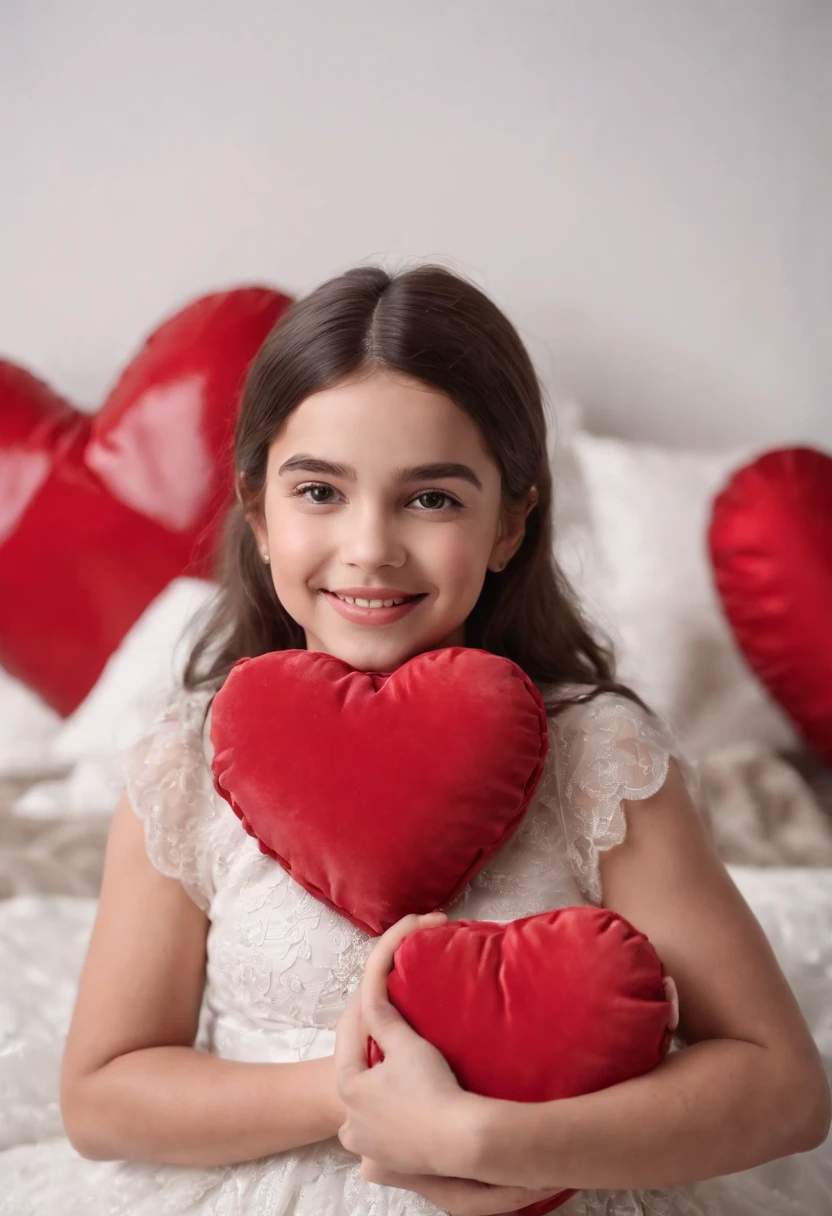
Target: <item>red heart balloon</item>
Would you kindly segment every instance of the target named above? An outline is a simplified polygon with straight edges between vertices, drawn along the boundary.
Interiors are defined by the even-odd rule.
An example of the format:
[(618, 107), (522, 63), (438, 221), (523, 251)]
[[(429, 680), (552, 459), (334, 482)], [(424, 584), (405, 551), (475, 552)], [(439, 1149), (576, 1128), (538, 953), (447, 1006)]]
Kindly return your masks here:
[[(649, 940), (618, 914), (599, 907), (569, 907), (507, 923), (460, 921), (414, 932), (398, 946), (388, 984), (390, 1000), (417, 1032), (440, 1050), (465, 1091), (517, 1102), (543, 1102), (594, 1092), (646, 1073), (662, 1061), (670, 1044), (669, 1021), (671, 1009), (663, 990), (664, 968)], [(524, 1216), (541, 1216), (566, 1202), (575, 1191), (565, 1191), (553, 1198), (523, 1209)], [(370, 1039), (367, 1056), (371, 1067), (384, 1058), (376, 1043)]]
[(213, 782), (266, 854), (274, 857), (305, 889), (370, 934), (379, 934), (409, 912), (429, 912), (452, 902), (519, 824), (540, 778), (548, 746), (547, 717), (541, 696), (526, 675), (512, 661), (475, 649), (451, 648), (418, 655), (390, 675), (359, 672), (333, 656), (303, 651), (275, 652), (237, 663), (212, 703)]
[(709, 533), (709, 544), (716, 586), (736, 639), (748, 663), (819, 755), (832, 765), (832, 636), (829, 625), (832, 600), (832, 458), (808, 447), (771, 451), (735, 473), (714, 503)]
[(72, 711), (88, 693), (111, 653), (148, 604), (178, 575), (206, 573), (230, 487), (229, 457), (241, 383), (248, 365), (270, 329), (291, 301), (272, 289), (249, 287), (202, 297), (156, 328), (123, 373), (96, 416), (85, 416), (24, 369), (0, 360), (0, 586), (0, 663), (64, 715)]

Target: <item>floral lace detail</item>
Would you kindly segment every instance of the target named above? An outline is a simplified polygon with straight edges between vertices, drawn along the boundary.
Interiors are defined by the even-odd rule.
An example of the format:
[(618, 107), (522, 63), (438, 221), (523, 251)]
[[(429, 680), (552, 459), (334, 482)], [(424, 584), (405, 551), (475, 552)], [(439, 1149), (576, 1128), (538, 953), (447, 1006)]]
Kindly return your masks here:
[(646, 712), (632, 700), (616, 694), (601, 694), (588, 703), (567, 705), (550, 723), (550, 746), (554, 759), (545, 772), (539, 795), (541, 801), (559, 814), (563, 824), (566, 854), (581, 892), (595, 905), (601, 902), (599, 855), (625, 841), (627, 826), (622, 800), (644, 800), (658, 792), (666, 780), (671, 756), (678, 762), (689, 789), (696, 796), (696, 778), (669, 726)]
[[(713, 1200), (701, 1191), (697, 1194), (693, 1188), (676, 1188), (660, 1191), (580, 1191), (562, 1210), (563, 1216), (723, 1216), (722, 1209), (714, 1205)], [(760, 1216), (767, 1209), (760, 1207)], [(752, 1216), (753, 1210), (749, 1209), (748, 1216)], [(755, 1210), (753, 1216), (758, 1216)]]
[(576, 894), (567, 863), (560, 814), (543, 797), (543, 792), (552, 785), (553, 754), (550, 745), (550, 753), (539, 789), (520, 826), (489, 864), (469, 884), (449, 911), (451, 919), (510, 920), (537, 914), (575, 901)]
[(262, 1026), (276, 1027), (282, 1044), (295, 1060), (305, 1058), (312, 1043), (323, 1042), (320, 1031), (333, 1031), (359, 981), (374, 939), (323, 905), (293, 880), (274, 860), (263, 855), (237, 824), (239, 836), (237, 853), (230, 858), (230, 882), (214, 902), (209, 943), (208, 979), (213, 991), (212, 1005), (217, 1017), (214, 1034), (216, 1045), (223, 1054), (247, 1053), (247, 1039), (241, 1023), (255, 1022), (251, 1040), (252, 1058), (264, 1048)]
[(179, 880), (188, 894), (203, 911), (208, 911), (215, 890), (216, 868), (223, 868), (223, 850), (213, 844), (213, 832), (224, 815), (215, 794), (206, 752), (206, 714), (210, 693), (180, 690), (154, 709), (148, 731), (120, 758), (126, 789), (133, 811), (144, 821), (146, 848), (151, 862), (162, 874)]
[(333, 1141), (311, 1148), (233, 1166), (206, 1168), (157, 1166), (122, 1162), (97, 1162), (80, 1159), (65, 1140), (51, 1140), (0, 1152), (0, 1180), (8, 1184), (0, 1193), (0, 1216), (45, 1216), (57, 1209), (65, 1216), (180, 1216), (183, 1212), (195, 1216), (325, 1216), (441, 1216), (439, 1209), (431, 1202), (408, 1191), (373, 1185), (362, 1178), (354, 1158)]

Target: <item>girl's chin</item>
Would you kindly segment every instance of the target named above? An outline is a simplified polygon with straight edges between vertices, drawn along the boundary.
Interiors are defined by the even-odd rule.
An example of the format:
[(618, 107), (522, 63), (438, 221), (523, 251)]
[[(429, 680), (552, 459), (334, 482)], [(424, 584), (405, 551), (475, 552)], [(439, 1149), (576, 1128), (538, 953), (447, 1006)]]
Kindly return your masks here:
[(386, 673), (393, 671), (420, 653), (450, 646), (464, 644), (461, 636), (445, 641), (420, 643), (416, 641), (395, 643), (392, 639), (385, 641), (378, 639), (364, 643), (351, 643), (333, 639), (307, 639), (307, 649), (329, 654), (360, 671)]

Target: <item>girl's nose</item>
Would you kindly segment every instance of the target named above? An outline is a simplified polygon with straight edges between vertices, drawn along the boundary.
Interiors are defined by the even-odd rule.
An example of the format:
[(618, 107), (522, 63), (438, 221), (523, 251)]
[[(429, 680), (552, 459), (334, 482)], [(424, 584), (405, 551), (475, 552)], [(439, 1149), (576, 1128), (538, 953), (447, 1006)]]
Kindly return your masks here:
[(345, 531), (341, 546), (341, 557), (345, 564), (368, 572), (384, 567), (401, 567), (405, 560), (405, 548), (397, 532), (395, 522), (388, 513), (377, 509), (369, 509), (352, 513), (350, 518), (345, 521)]

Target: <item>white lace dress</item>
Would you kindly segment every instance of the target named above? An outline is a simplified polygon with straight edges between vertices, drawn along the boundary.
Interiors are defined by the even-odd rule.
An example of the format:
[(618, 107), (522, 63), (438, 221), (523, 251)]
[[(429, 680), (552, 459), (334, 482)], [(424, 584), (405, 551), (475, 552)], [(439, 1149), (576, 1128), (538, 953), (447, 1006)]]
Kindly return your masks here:
[[(414, 1194), (364, 1183), (355, 1162), (334, 1140), (248, 1164), (208, 1169), (90, 1162), (77, 1156), (63, 1135), (56, 1094), (60, 1054), (94, 907), (92, 900), (28, 897), (0, 904), (0, 1213), (4, 1216), (160, 1216), (167, 1213), (221, 1216), (401, 1216), (438, 1211)], [(130, 753), (127, 778), (132, 805), (145, 822), (148, 855), (161, 872), (176, 877), (210, 918), (206, 984), (198, 1045), (239, 1061), (298, 1061), (332, 1053), (337, 1022), (359, 980), (372, 940), (301, 889), (274, 861), (263, 855), (211, 784), (203, 724), (205, 698), (182, 694)], [(668, 731), (626, 700), (606, 694), (587, 705), (571, 706), (551, 723), (551, 752), (541, 786), (521, 828), (451, 909), (452, 917), (503, 920), (599, 899), (598, 853), (623, 840), (627, 828), (620, 800), (645, 798), (660, 789), (676, 747)], [(581, 1192), (560, 1210), (567, 1216), (819, 1216), (832, 1211), (832, 1162), (827, 1147), (750, 1172), (667, 1192)], [(832, 871), (733, 871), (761, 919), (799, 995), (823, 1050), (832, 1058)]]

